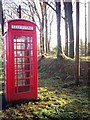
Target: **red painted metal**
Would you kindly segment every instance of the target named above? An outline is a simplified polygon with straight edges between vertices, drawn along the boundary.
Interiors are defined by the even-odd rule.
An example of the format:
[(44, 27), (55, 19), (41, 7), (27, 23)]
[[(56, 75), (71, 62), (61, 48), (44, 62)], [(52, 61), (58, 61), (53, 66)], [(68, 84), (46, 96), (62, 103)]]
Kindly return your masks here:
[(35, 99), (37, 98), (38, 90), (38, 81), (37, 64), (37, 49), (36, 32), (36, 26), (33, 22), (21, 19), (16, 19), (14, 20), (9, 20), (5, 25), (4, 45), (5, 53), (5, 96), (7, 101), (10, 102), (27, 99)]

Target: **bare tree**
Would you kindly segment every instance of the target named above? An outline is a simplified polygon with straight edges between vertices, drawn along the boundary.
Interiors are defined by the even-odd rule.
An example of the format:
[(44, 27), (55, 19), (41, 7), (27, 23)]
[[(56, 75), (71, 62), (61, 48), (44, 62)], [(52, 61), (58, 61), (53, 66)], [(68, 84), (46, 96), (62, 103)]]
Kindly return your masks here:
[(86, 0), (85, 1), (85, 57), (87, 54), (87, 23), (86, 20), (87, 22), (86, 15)]
[(50, 4), (48, 2), (44, 2), (53, 9), (56, 13), (56, 17), (57, 21), (56, 20), (57, 26), (57, 56), (58, 58), (61, 57), (62, 52), (61, 39), (60, 31), (61, 17), (61, 0), (57, 1), (59, 2), (55, 2), (55, 8)]
[(68, 12), (68, 18), (69, 32), (70, 39), (69, 50), (69, 56), (72, 58), (74, 58), (74, 34), (73, 25), (72, 12), (72, 2), (67, 2)]
[(48, 27), (47, 14), (47, 5), (45, 3), (45, 42), (46, 46), (45, 44), (46, 49), (46, 53), (48, 53)]
[[(90, 58), (90, 2), (88, 2), (88, 55)], [(90, 62), (88, 62), (88, 72), (87, 77), (88, 75), (87, 84), (90, 88)], [(89, 90), (88, 94), (89, 100), (90, 98), (90, 92)]]
[[(67, 46), (68, 40), (68, 34), (67, 23), (68, 21), (69, 33), (69, 39), (70, 37), (69, 44), (69, 57), (74, 58), (74, 35), (73, 24), (72, 11), (72, 0), (69, 1), (71, 2), (66, 2), (66, 0), (63, 0), (64, 4), (65, 14), (65, 22), (66, 36), (66, 43), (65, 48), (66, 46), (66, 51), (68, 51), (68, 44)], [(67, 54), (67, 53), (66, 52), (66, 54)]]
[(79, 82), (79, 2), (76, 2), (76, 50), (75, 63), (75, 77), (76, 83), (78, 86)]
[(2, 2), (0, 0), (0, 24), (2, 24)]
[(45, 9), (45, 5), (42, 1), (42, 4), (40, 1), (41, 11), (42, 16), (41, 25), (41, 44), (40, 42), (41, 48), (41, 54), (44, 54), (45, 50), (43, 49), (45, 49), (44, 44), (44, 19)]
[[(50, 49), (51, 37), (52, 32), (51, 29), (53, 21), (53, 13), (50, 12), (50, 14), (48, 18), (49, 20), (50, 18), (49, 23), (49, 31), (48, 44), (48, 53), (50, 53)], [(51, 19), (50, 17), (51, 14)]]
[(61, 57), (60, 56), (62, 53), (61, 40), (60, 30), (60, 26), (61, 22), (60, 24), (61, 20), (61, 2), (56, 2), (56, 11), (57, 25), (57, 57)]
[(68, 55), (68, 18), (67, 20), (68, 11), (66, 2), (63, 0), (64, 7), (65, 15), (65, 20), (64, 18), (65, 22), (65, 55), (69, 56)]

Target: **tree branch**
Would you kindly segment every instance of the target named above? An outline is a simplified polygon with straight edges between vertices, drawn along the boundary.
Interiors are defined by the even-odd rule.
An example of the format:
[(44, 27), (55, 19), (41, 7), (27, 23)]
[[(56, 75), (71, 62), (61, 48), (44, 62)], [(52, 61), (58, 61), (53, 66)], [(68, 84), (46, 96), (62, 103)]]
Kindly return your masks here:
[(43, 2), (49, 6), (56, 12), (56, 8), (55, 10), (48, 2)]

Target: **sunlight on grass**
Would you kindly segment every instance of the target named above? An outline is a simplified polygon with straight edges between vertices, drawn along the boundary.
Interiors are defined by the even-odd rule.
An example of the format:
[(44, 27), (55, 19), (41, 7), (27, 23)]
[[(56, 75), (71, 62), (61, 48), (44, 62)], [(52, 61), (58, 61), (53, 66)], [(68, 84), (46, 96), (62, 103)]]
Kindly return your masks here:
[(0, 79), (3, 79), (4, 75), (0, 75)]
[(81, 90), (76, 90), (77, 94), (73, 92), (75, 91), (74, 89), (64, 88), (61, 87), (61, 83), (60, 80), (46, 79), (48, 80), (43, 79), (45, 80), (39, 80), (38, 94), (38, 98), (37, 101), (33, 101), (25, 102), (19, 105), (18, 104), (14, 107), (9, 107), (9, 109), (4, 110), (2, 116), (5, 120), (8, 120), (9, 118), (14, 119), (21, 119), (40, 120), (74, 120), (81, 120), (85, 119), (89, 120), (90, 116), (88, 102), (82, 95)]
[(3, 91), (0, 91), (0, 95), (2, 95)]
[[(63, 93), (62, 95), (61, 91), (58, 91), (53, 89), (52, 85), (50, 85), (49, 89), (46, 87), (40, 87), (39, 90), (39, 95), (38, 96), (40, 100), (42, 100), (47, 101), (47, 105), (50, 104), (52, 105), (49, 105), (53, 107), (54, 106), (55, 107), (56, 105), (56, 109), (58, 105), (58, 107), (63, 106), (67, 104), (68, 104), (74, 100), (70, 98), (71, 97), (67, 95), (69, 94)], [(56, 89), (57, 89), (57, 88), (56, 87)]]

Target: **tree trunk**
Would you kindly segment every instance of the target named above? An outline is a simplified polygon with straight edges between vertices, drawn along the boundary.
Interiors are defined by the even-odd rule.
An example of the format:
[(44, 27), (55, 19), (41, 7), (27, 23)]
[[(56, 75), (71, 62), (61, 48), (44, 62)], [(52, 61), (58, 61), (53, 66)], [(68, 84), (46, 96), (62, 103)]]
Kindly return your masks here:
[[(87, 73), (87, 86), (90, 87), (90, 62), (88, 62), (88, 73)], [(90, 41), (88, 42), (88, 56), (90, 56)], [(88, 94), (90, 99), (90, 90)], [(90, 39), (89, 39), (90, 40)]]
[(46, 30), (45, 35), (45, 41), (46, 47), (45, 45), (46, 49), (46, 53), (48, 53), (48, 30), (47, 23), (48, 25), (47, 18), (47, 7), (45, 3), (45, 32)]
[(48, 42), (48, 51), (50, 54), (50, 48), (51, 36), (51, 28), (52, 20), (50, 23), (49, 31), (50, 29), (49, 34), (50, 34)]
[(70, 39), (69, 50), (69, 56), (72, 58), (74, 58), (74, 34), (73, 25), (72, 12), (72, 2), (67, 2), (68, 12), (68, 18), (69, 32)]
[[(88, 56), (90, 56), (90, 2), (88, 2)], [(88, 62), (88, 72), (87, 76), (88, 76), (87, 82), (87, 86), (89, 86), (90, 88), (90, 62)], [(90, 92), (89, 90), (88, 94), (89, 100), (90, 98)]]
[(0, 24), (2, 24), (2, 2), (0, 0)]
[(41, 30), (42, 25), (40, 23), (40, 53), (43, 54), (42, 45), (42, 28)]
[(57, 57), (61, 57), (60, 56), (62, 53), (61, 41), (60, 30), (61, 16), (61, 2), (56, 2), (56, 11), (57, 25)]
[(87, 22), (86, 17), (86, 0), (85, 2), (85, 57), (87, 54), (87, 23), (86, 20)]
[(42, 3), (42, 5), (40, 2), (41, 10), (42, 14), (41, 12), (42, 16), (42, 18), (40, 26), (41, 30), (41, 38), (40, 42), (41, 40), (40, 44), (41, 50), (41, 54), (44, 54), (45, 50), (44, 52), (44, 11), (45, 13), (44, 9), (45, 11), (45, 6), (44, 5), (46, 4)]
[(76, 2), (76, 50), (75, 63), (75, 77), (76, 83), (78, 86), (79, 82), (79, 2)]
[(43, 27), (44, 22), (43, 19), (41, 24), (40, 28), (41, 26), (40, 33), (40, 48), (41, 54), (44, 54), (44, 25)]
[(51, 39), (51, 35), (52, 31), (51, 30), (53, 19), (53, 15), (52, 15), (49, 25), (49, 32), (48, 45), (48, 51), (50, 54), (50, 47)]
[(67, 12), (67, 6), (66, 2), (63, 2), (64, 4), (65, 17), (65, 55), (68, 56), (68, 24), (67, 17), (68, 13)]
[(65, 20), (65, 55), (68, 56), (68, 27), (66, 19)]

